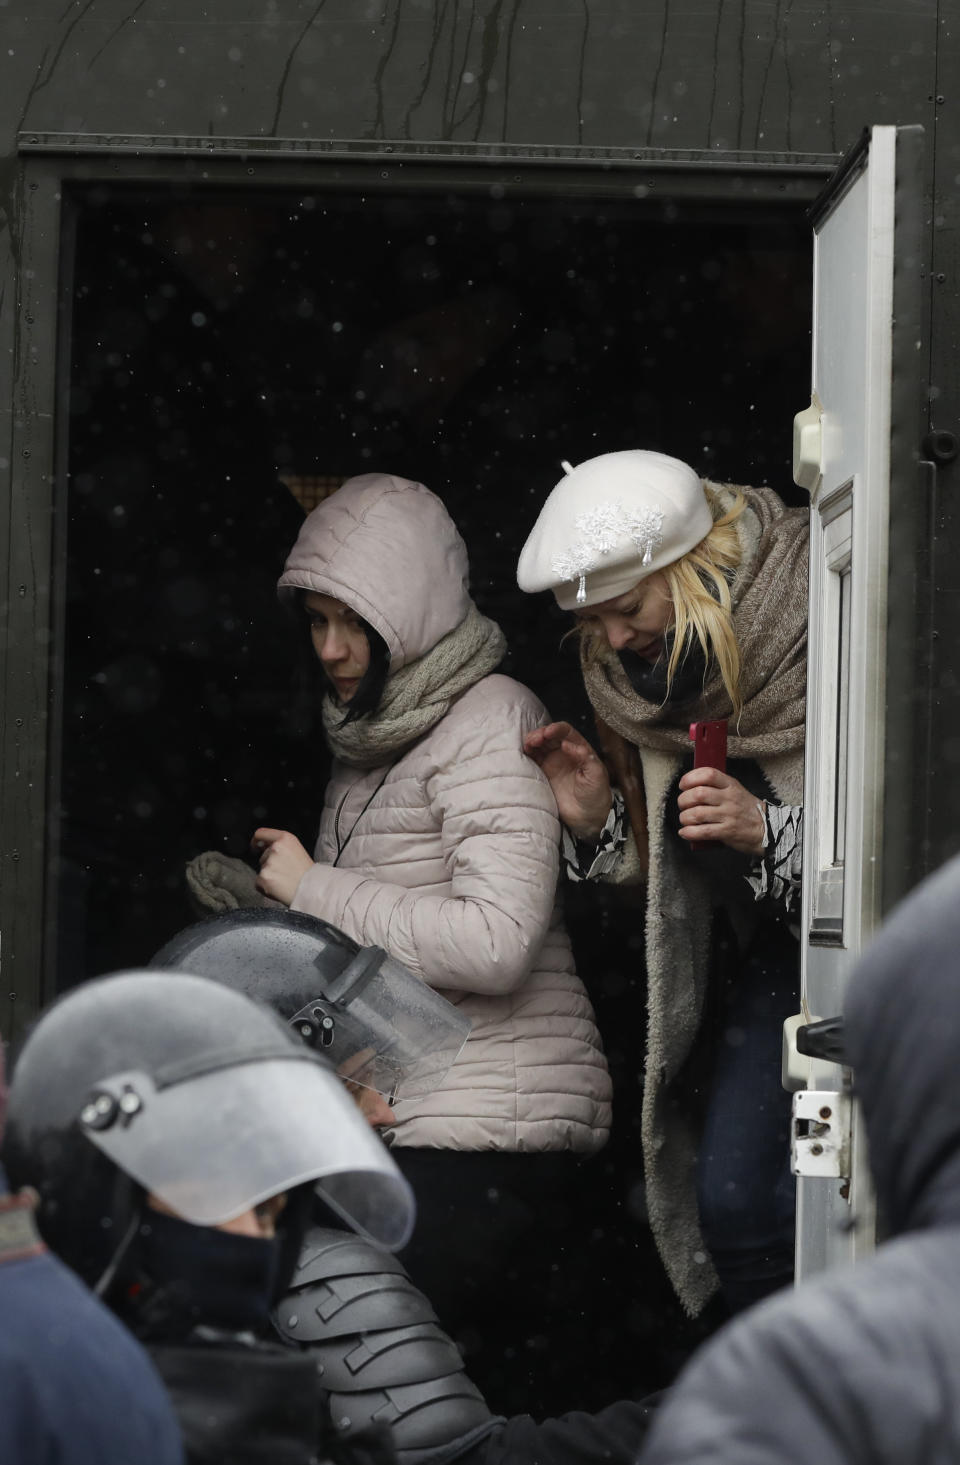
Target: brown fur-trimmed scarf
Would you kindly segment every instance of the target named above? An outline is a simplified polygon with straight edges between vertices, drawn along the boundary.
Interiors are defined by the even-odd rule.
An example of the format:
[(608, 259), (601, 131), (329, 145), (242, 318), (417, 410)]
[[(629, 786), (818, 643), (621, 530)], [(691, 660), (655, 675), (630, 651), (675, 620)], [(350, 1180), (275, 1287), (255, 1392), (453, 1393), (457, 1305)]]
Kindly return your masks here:
[[(702, 697), (681, 707), (649, 704), (634, 691), (616, 654), (607, 648), (583, 662), (585, 685), (598, 718), (601, 747), (624, 792), (642, 870), (647, 875), (646, 940), (648, 1003), (647, 1060), (643, 1109), (643, 1137), (648, 1213), (658, 1249), (678, 1296), (688, 1312), (696, 1316), (716, 1288), (716, 1277), (700, 1233), (695, 1190), (696, 1137), (670, 1091), (696, 1036), (704, 1005), (713, 899), (707, 882), (665, 835), (665, 803), (689, 748), (690, 721), (731, 717), (731, 705), (718, 672), (709, 677)], [(802, 803), (806, 670), (808, 512), (787, 509), (770, 489), (743, 488), (748, 506), (736, 523), (741, 545), (741, 561), (732, 583), (733, 622), (741, 655), (742, 716), (729, 730), (728, 756), (756, 760), (781, 802)], [(733, 489), (709, 484), (732, 503)]]

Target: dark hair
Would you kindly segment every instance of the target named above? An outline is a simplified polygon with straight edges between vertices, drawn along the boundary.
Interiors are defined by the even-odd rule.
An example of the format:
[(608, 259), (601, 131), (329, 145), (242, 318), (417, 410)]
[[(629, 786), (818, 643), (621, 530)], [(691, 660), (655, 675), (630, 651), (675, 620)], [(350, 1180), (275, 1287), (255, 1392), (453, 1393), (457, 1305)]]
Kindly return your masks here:
[[(344, 726), (377, 709), (381, 700), (390, 669), (390, 652), (385, 640), (365, 619), (357, 615), (356, 619), (363, 630), (368, 643), (370, 654), (369, 665), (346, 709), (341, 725)], [(330, 682), (311, 647), (310, 658), (313, 668), (318, 668), (325, 687), (330, 688)], [(308, 592), (300, 588), (296, 595), (298, 609), (306, 614), (305, 596)]]
[(357, 619), (366, 636), (370, 651), (369, 665), (348, 705), (341, 725), (344, 726), (377, 709), (383, 694), (390, 670), (390, 653), (386, 642), (368, 622), (358, 615)]

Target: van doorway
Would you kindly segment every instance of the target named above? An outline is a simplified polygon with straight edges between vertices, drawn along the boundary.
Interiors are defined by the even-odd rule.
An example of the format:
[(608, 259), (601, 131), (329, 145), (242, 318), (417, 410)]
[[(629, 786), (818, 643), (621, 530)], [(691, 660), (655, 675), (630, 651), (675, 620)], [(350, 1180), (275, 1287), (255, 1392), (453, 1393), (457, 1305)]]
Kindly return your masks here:
[[(804, 501), (790, 480), (791, 417), (809, 397), (810, 231), (797, 205), (704, 205), (467, 190), (226, 194), (97, 186), (72, 198), (73, 273), (62, 374), (69, 402), (63, 544), (59, 789), (53, 872), (58, 914), (56, 986), (141, 963), (191, 919), (182, 867), (206, 848), (243, 856), (258, 823), (290, 828), (311, 847), (327, 772), (307, 651), (275, 599), (274, 584), (305, 511), (350, 475), (377, 469), (417, 479), (441, 495), (470, 549), (475, 599), (508, 635), (508, 672), (534, 688), (554, 714), (591, 727), (566, 620), (545, 597), (524, 597), (515, 586), (516, 557), (563, 460), (639, 445), (678, 455), (712, 478), (773, 486), (791, 504)], [(585, 1237), (584, 1276), (604, 1276), (614, 1295), (644, 1296), (605, 1328), (588, 1297), (571, 1298), (571, 1348), (588, 1314), (594, 1366), (578, 1404), (598, 1408), (617, 1395), (665, 1383), (711, 1319), (692, 1327), (681, 1318), (640, 1226), (639, 1108), (644, 1002), (641, 934), (635, 917), (603, 890), (580, 886), (566, 893), (573, 945), (608, 1047), (618, 1116), (605, 1163), (608, 1193), (588, 1196), (571, 1232)]]

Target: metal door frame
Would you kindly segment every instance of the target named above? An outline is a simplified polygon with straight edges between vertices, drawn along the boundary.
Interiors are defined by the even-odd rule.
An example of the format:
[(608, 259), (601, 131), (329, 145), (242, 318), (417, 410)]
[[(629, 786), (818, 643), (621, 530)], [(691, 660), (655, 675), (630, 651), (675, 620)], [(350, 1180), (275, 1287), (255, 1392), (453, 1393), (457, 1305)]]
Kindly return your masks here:
[(71, 195), (101, 185), (193, 193), (387, 190), (632, 201), (661, 217), (677, 208), (741, 211), (807, 206), (837, 162), (831, 155), (745, 153), (719, 160), (709, 152), (668, 152), (651, 149), (600, 149), (338, 141), (69, 135), (28, 132), (20, 135), (20, 203), (16, 242), (20, 285), (14, 321), (12, 472), (10, 488), (9, 641), (0, 647), (0, 683), (5, 705), (0, 762), (0, 809), (6, 836), (0, 888), (0, 1030), (10, 1037), (52, 996), (51, 949), (44, 932), (56, 915), (48, 865), (57, 804), (59, 703), (58, 697), (63, 601), (59, 579), (63, 558), (67, 381), (63, 366), (71, 296)]
[[(842, 1008), (842, 988), (861, 950), (891, 908), (926, 872), (930, 749), (933, 465), (923, 458), (925, 327), (922, 180), (924, 155), (923, 128), (885, 126), (867, 131), (839, 168), (811, 212), (813, 228), (827, 220), (865, 173), (863, 256), (854, 262), (866, 272), (864, 341), (871, 363), (880, 355), (882, 374), (869, 377), (861, 445), (833, 460), (838, 476), (814, 487), (811, 550), (811, 608), (819, 589), (825, 607), (815, 621), (836, 618), (836, 637), (810, 641), (810, 681), (833, 685), (819, 658), (833, 658), (844, 642), (838, 609), (841, 573), (852, 562), (853, 613), (847, 637), (857, 651), (858, 673), (846, 690), (849, 724), (839, 715), (845, 697), (839, 669), (836, 704), (808, 705), (803, 923), (804, 1017), (828, 1018)], [(821, 1115), (844, 1114), (848, 1132), (837, 1148), (843, 1158), (832, 1174), (811, 1172), (798, 1183), (797, 1275), (869, 1253), (873, 1246), (875, 1221), (865, 1139), (856, 1109), (843, 1100), (852, 1076), (835, 1064), (812, 1060), (807, 1088), (822, 1091)], [(891, 177), (892, 191), (874, 212), (871, 165), (876, 147), (881, 183)], [(835, 948), (817, 957), (812, 1001), (831, 1009), (809, 1012), (806, 974), (817, 948)], [(834, 802), (844, 818), (843, 844), (838, 854), (836, 831), (823, 828)], [(827, 306), (815, 296), (814, 388), (818, 365), (816, 326)], [(825, 434), (832, 404), (818, 402)], [(838, 757), (850, 775), (837, 779)]]

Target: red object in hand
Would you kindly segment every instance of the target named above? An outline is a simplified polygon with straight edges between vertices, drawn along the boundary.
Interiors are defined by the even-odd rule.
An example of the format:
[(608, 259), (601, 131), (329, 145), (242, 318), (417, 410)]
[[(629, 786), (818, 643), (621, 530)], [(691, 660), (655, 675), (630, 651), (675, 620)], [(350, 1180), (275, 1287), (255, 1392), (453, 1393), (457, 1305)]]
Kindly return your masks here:
[(694, 744), (694, 767), (712, 767), (722, 772), (726, 772), (727, 732), (727, 720), (722, 720), (698, 722), (690, 724), (689, 735)]
[[(689, 725), (689, 735), (694, 745), (694, 768), (703, 767), (710, 767), (722, 772), (726, 772), (727, 732), (727, 720), (722, 720), (696, 722)], [(715, 847), (719, 842), (711, 839), (691, 844), (691, 849), (696, 850)]]

